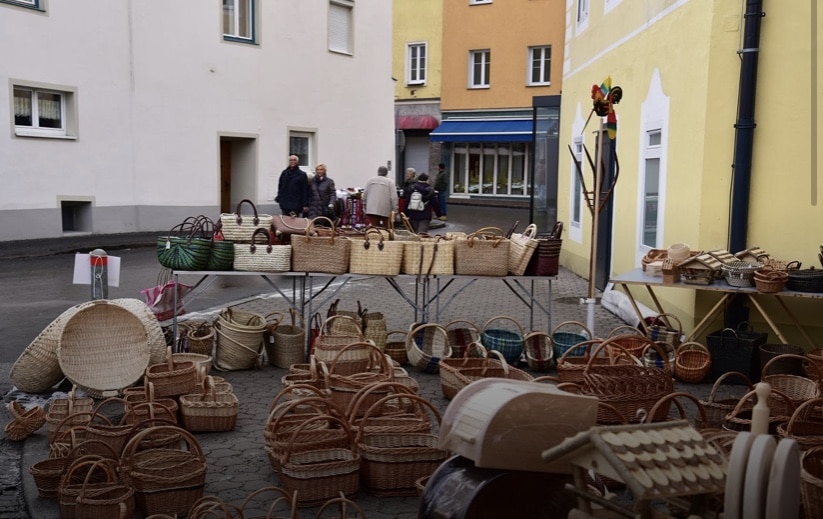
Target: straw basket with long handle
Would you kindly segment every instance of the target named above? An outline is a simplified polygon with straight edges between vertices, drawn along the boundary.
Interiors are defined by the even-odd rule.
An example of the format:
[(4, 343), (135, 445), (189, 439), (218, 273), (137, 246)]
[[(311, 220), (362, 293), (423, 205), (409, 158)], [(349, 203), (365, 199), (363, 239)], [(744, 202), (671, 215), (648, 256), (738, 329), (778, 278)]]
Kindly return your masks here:
[[(488, 320), (483, 327), (481, 334), (481, 342), (483, 346), (489, 350), (495, 350), (501, 352), (505, 359), (510, 364), (514, 364), (519, 361), (523, 351), (524, 345), (524, 333), (522, 328), (516, 320), (507, 316), (497, 316)], [(515, 327), (516, 331), (503, 328), (492, 328), (491, 325), (496, 321), (507, 321)]]
[[(273, 223), (273, 216), (266, 214), (259, 214), (255, 205), (251, 200), (244, 199), (237, 204), (235, 213), (222, 213), (220, 216), (220, 227), (225, 240), (240, 243), (251, 243), (254, 231), (259, 228), (270, 229)], [(241, 213), (242, 208), (245, 203), (253, 210), (253, 215), (245, 215)]]
[(349, 272), (353, 274), (359, 274), (381, 276), (394, 276), (400, 273), (403, 257), (404, 244), (384, 239), (383, 235), (378, 229), (367, 229), (363, 240), (352, 243), (350, 253)]
[(510, 242), (508, 266), (508, 271), (510, 275), (521, 276), (525, 274), (528, 265), (532, 257), (538, 246), (538, 242), (535, 238), (537, 234), (537, 226), (534, 224), (529, 224), (525, 229), (523, 233), (513, 233), (510, 238)]
[(188, 348), (188, 352), (212, 356), (214, 351), (215, 333), (212, 323), (208, 321), (203, 321), (185, 327), (185, 337)]
[(424, 373), (439, 374), (439, 359), (451, 357), (451, 350), (448, 340), (448, 331), (442, 326), (435, 323), (428, 323), (415, 326), (406, 337), (406, 351), (410, 364)]
[(293, 309), (289, 310), (291, 320), (290, 324), (279, 324), (272, 332), (272, 336), (274, 340), (274, 347), (269, 360), (275, 367), (287, 368), (294, 364), (304, 362), (305, 358), (305, 334), (304, 323), (302, 315)]
[(284, 317), (282, 313), (274, 311), (264, 316), (266, 322), (266, 326), (264, 334), (264, 346), (266, 353), (266, 357), (269, 365), (276, 366), (274, 359), (276, 344), (274, 333)]
[(223, 309), (214, 323), (217, 334), (217, 342), (214, 365), (216, 369), (226, 371), (257, 368), (261, 366), (260, 356), (264, 348), (263, 341), (266, 325), (265, 316), (251, 312), (234, 309)]
[[(253, 231), (251, 243), (234, 243), (233, 270), (241, 271), (270, 272), (274, 273), (287, 272), (291, 269), (291, 261), (292, 249), (291, 245), (275, 245), (271, 233), (268, 229), (258, 228)], [(258, 243), (262, 237), (264, 243)]]
[(455, 274), (462, 275), (505, 277), (508, 272), (508, 266), (510, 242), (504, 235), (501, 229), (494, 227), (485, 227), (471, 234), (464, 240), (455, 240)]
[[(307, 228), (304, 236), (298, 235), (293, 236), (291, 240), (292, 250), (292, 270), (299, 272), (317, 272), (333, 274), (342, 274), (348, 272), (352, 241), (347, 238), (336, 236), (334, 223), (326, 217), (317, 217), (311, 221)], [(318, 236), (315, 230), (316, 223), (325, 221), (332, 231), (329, 236)]]

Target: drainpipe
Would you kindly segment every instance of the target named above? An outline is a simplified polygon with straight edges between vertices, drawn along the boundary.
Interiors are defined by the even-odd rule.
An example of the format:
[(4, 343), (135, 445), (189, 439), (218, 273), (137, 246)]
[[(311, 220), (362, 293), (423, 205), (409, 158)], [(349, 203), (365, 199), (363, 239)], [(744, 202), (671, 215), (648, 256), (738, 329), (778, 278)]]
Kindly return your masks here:
[(735, 128), (735, 141), (732, 184), (732, 192), (729, 237), (729, 250), (733, 253), (745, 249), (747, 245), (747, 234), (754, 130), (756, 126), (754, 115), (761, 20), (765, 15), (762, 11), (763, 0), (745, 0), (743, 47), (738, 52), (741, 58), (738, 107), (738, 112)]

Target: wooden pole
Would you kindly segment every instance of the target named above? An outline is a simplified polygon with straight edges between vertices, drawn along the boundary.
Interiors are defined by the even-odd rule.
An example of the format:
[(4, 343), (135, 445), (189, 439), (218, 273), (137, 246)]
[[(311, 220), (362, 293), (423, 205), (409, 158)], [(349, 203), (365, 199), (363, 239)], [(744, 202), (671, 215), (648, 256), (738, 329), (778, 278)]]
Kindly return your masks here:
[(598, 234), (600, 207), (600, 196), (602, 183), (603, 145), (604, 126), (603, 119), (600, 117), (600, 125), (597, 138), (598, 142), (595, 157), (595, 171), (593, 200), (592, 219), (592, 227), (590, 261), (589, 286), (588, 296), (592, 301), (595, 297), (596, 290), (595, 281), (597, 251), (598, 249)]

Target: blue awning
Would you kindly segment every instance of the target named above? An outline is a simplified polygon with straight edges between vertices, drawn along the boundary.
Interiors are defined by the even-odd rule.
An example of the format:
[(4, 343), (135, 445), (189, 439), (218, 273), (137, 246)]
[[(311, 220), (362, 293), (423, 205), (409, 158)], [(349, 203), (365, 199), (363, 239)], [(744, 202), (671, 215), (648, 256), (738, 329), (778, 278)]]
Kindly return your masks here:
[(431, 140), (437, 142), (532, 142), (532, 118), (469, 119), (459, 118), (461, 119), (447, 119), (442, 121), (439, 126), (430, 133)]

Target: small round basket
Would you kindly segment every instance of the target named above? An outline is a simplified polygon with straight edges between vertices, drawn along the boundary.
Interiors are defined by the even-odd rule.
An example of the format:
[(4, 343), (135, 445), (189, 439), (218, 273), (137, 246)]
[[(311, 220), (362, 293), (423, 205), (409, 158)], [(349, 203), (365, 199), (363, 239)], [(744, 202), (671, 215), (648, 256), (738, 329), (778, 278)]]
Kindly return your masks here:
[(711, 356), (707, 348), (703, 345), (697, 342), (687, 342), (680, 345), (676, 350), (675, 363), (675, 376), (684, 382), (691, 383), (698, 383), (704, 380), (710, 371), (711, 363)]
[(756, 270), (753, 275), (755, 286), (759, 292), (766, 293), (776, 293), (782, 291), (785, 287), (788, 280), (788, 273), (784, 270), (778, 270), (768, 267), (764, 267)]
[(584, 324), (576, 321), (565, 321), (557, 325), (552, 331), (551, 337), (554, 344), (554, 358), (558, 359), (569, 349), (573, 348), (576, 350), (570, 353), (571, 356), (583, 356), (588, 348), (582, 347), (574, 347), (592, 339), (592, 334)]
[[(481, 333), (481, 343), (486, 349), (500, 351), (508, 364), (515, 364), (519, 361), (524, 349), (524, 336), (522, 328), (517, 321), (509, 317), (503, 316), (494, 317), (487, 321)], [(515, 327), (517, 331), (501, 328), (491, 328), (490, 325), (497, 320), (507, 320)]]
[(754, 287), (754, 275), (756, 270), (762, 267), (761, 263), (751, 263), (744, 261), (733, 261), (722, 264), (721, 269), (726, 282), (731, 286), (738, 287)]
[(439, 374), (439, 365), (440, 359), (451, 357), (451, 348), (448, 342), (448, 333), (443, 326), (433, 323), (415, 325), (408, 334), (406, 340), (406, 351), (409, 363), (422, 372), (433, 374)]

